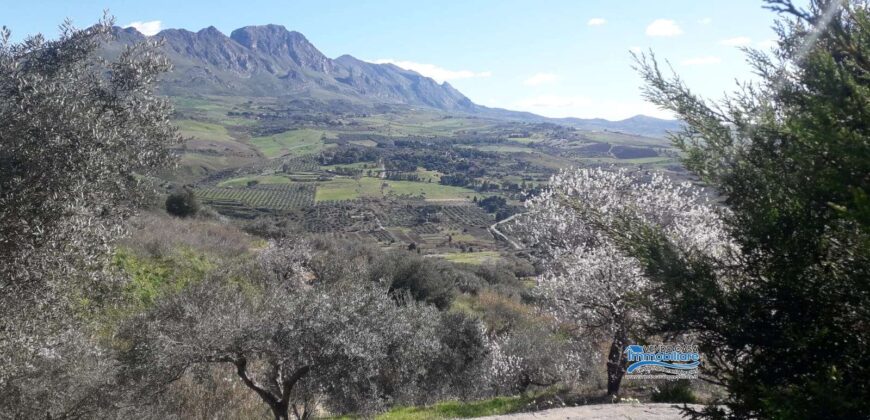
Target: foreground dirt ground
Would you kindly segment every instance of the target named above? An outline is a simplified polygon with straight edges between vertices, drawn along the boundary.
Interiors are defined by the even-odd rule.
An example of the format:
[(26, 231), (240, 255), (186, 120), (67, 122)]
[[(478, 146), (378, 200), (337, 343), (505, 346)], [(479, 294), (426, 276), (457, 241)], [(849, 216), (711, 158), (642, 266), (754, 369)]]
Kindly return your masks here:
[[(484, 417), (479, 419), (495, 420), (500, 419), (521, 420), (525, 419), (548, 420), (581, 419), (614, 420), (651, 420), (682, 419), (680, 407), (673, 404), (661, 403), (646, 403), (634, 404), (626, 403), (624, 404), (604, 404), (552, 409), (536, 412)], [(689, 407), (699, 408), (702, 406), (693, 406)]]

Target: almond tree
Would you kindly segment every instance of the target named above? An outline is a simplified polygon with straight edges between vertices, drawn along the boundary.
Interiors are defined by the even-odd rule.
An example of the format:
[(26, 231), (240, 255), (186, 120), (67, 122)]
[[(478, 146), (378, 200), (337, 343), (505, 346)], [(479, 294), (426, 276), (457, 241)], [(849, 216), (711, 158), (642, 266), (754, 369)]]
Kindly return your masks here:
[(551, 178), (548, 189), (528, 203), (529, 211), (523, 220), (514, 226), (541, 254), (545, 262), (544, 274), (538, 278), (538, 289), (554, 315), (566, 322), (575, 323), (586, 333), (605, 334), (611, 336), (611, 346), (607, 356), (608, 394), (617, 396), (624, 372), (625, 363), (623, 351), (631, 336), (639, 333), (647, 315), (642, 304), (648, 297), (649, 283), (638, 261), (616, 247), (609, 235), (620, 218), (628, 214), (660, 227), (674, 240), (705, 253), (726, 254), (730, 248), (722, 229), (720, 217), (702, 192), (688, 183), (674, 183), (661, 174), (630, 173), (624, 170), (580, 169), (563, 171)]

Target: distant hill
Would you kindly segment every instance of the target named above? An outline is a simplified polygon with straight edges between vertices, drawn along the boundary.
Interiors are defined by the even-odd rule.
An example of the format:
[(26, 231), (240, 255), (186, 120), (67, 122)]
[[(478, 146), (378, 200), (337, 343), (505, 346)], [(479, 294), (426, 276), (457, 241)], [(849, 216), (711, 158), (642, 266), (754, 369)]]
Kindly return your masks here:
[(656, 118), (643, 115), (637, 115), (623, 120), (613, 121), (602, 119), (590, 119), (568, 118), (558, 119), (558, 121), (581, 129), (603, 131), (616, 131), (628, 133), (655, 136), (663, 136), (669, 131), (676, 131), (682, 129), (682, 123), (677, 120), (669, 120)]
[(498, 108), (489, 108), (477, 105), (475, 113), (497, 118), (533, 122), (550, 122), (590, 131), (609, 131), (654, 137), (664, 137), (668, 132), (679, 131), (683, 125), (679, 120), (662, 119), (643, 115), (638, 115), (622, 120), (613, 121), (599, 118), (588, 119), (574, 118), (549, 118), (528, 112), (507, 110)]
[[(429, 107), (443, 111), (463, 113), (515, 120), (553, 122), (589, 130), (606, 130), (660, 137), (665, 131), (679, 128), (679, 122), (639, 116), (620, 121), (572, 119), (550, 119), (529, 113), (484, 107), (475, 104), (448, 83), (439, 83), (432, 79), (394, 65), (369, 63), (345, 54), (333, 60), (325, 56), (299, 32), (290, 31), (278, 24), (237, 28), (228, 37), (212, 26), (195, 32), (182, 29), (166, 29), (154, 36), (165, 40), (165, 52), (174, 65), (174, 70), (160, 81), (163, 93), (176, 96), (219, 95), (282, 97), (367, 106), (382, 104)], [(107, 55), (117, 54), (123, 45), (141, 41), (146, 37), (134, 29), (115, 27), (116, 39), (104, 48)]]

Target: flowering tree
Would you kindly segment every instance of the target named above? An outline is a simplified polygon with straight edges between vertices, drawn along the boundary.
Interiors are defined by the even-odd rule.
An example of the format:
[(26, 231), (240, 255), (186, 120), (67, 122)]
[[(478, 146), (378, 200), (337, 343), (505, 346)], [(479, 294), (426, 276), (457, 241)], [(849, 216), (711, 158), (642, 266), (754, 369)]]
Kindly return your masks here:
[(701, 191), (687, 183), (676, 184), (659, 173), (630, 173), (624, 170), (582, 169), (561, 172), (552, 178), (548, 190), (528, 202), (529, 211), (524, 220), (512, 227), (539, 251), (547, 263), (544, 272), (538, 279), (538, 289), (554, 315), (566, 322), (576, 323), (585, 333), (608, 334), (612, 339), (607, 361), (608, 395), (617, 395), (623, 377), (625, 360), (622, 350), (647, 315), (641, 303), (649, 289), (649, 283), (638, 261), (621, 251), (609, 235), (623, 217), (631, 217), (659, 227), (673, 240), (699, 252), (721, 255), (730, 251), (718, 213)]

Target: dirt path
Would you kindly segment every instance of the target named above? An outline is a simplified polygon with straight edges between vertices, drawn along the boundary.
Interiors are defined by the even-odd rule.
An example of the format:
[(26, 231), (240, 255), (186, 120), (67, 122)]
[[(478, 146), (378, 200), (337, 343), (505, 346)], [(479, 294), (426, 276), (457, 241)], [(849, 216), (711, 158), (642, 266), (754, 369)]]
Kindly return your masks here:
[[(500, 416), (482, 417), (478, 419), (497, 420), (518, 420), (531, 419), (554, 420), (577, 419), (616, 420), (652, 420), (681, 419), (681, 411), (676, 405), (663, 403), (646, 403), (638, 404), (624, 403), (622, 404), (610, 404), (590, 405), (566, 408), (560, 408), (528, 413), (520, 413)], [(691, 406), (699, 409), (702, 406)]]
[(525, 213), (517, 213), (505, 219), (495, 223), (488, 228), (492, 232), (494, 236), (502, 238), (506, 241), (517, 250), (524, 249), (521, 245), (512, 240), (505, 234), (498, 230), (498, 225), (505, 223), (510, 221), (516, 217), (521, 215)]

